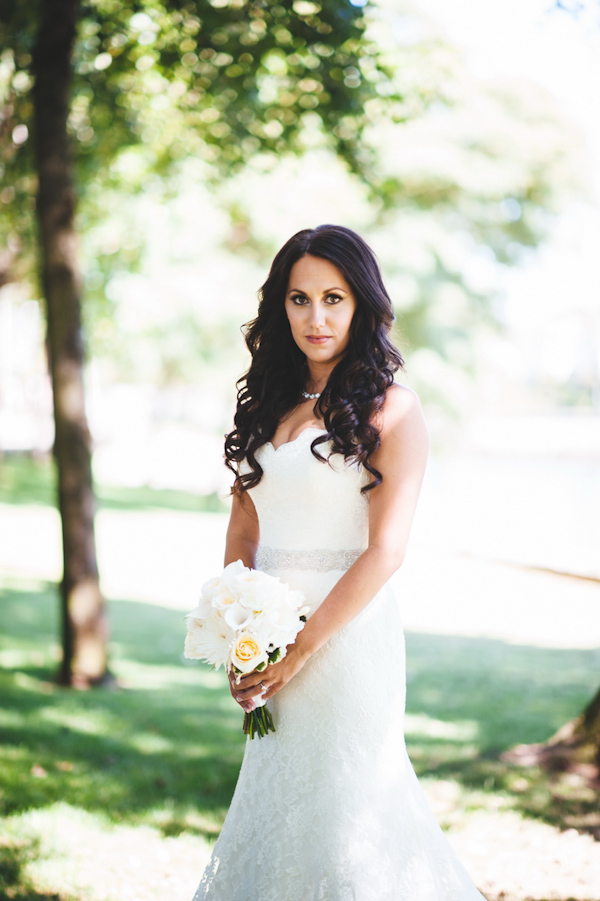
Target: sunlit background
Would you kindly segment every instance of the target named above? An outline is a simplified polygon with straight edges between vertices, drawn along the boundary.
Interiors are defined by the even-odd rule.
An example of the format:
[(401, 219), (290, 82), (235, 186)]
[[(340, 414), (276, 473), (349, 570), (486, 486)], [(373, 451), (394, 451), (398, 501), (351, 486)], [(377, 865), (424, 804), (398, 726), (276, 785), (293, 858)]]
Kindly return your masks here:
[[(422, 109), (409, 110), (406, 125), (378, 123), (366, 133), (382, 181), (396, 178), (404, 188), (404, 202), (376, 200), (307, 123), (303, 156), (257, 155), (246, 168), (222, 183), (209, 183), (210, 163), (184, 151), (175, 175), (150, 174), (144, 145), (122, 152), (101, 192), (90, 191), (80, 209), (87, 345), (87, 406), (94, 443), (94, 476), (100, 491), (157, 489), (179, 499), (174, 505), (145, 502), (137, 510), (103, 507), (97, 518), (99, 560), (105, 597), (185, 610), (194, 605), (198, 587), (221, 566), (230, 480), (222, 462), (222, 435), (231, 427), (236, 382), (248, 364), (240, 328), (256, 311), (256, 294), (275, 252), (297, 229), (331, 221), (360, 231), (377, 253), (397, 315), (397, 341), (407, 361), (401, 379), (420, 394), (431, 434), (432, 451), (407, 563), (398, 579), (407, 628), (416, 633), (486, 638), (534, 648), (588, 650), (600, 647), (600, 17), (596, 5), (561, 7), (546, 0), (418, 0), (409, 7), (398, 0), (380, 0), (370, 13), (371, 37), (392, 56), (402, 49), (408, 61), (403, 73), (407, 97), (429, 95)], [(52, 401), (44, 350), (45, 318), (34, 279), (26, 278), (0, 287), (0, 449), (5, 485), (45, 479), (53, 441)], [(9, 493), (0, 507), (0, 569), (5, 587), (60, 579), (60, 525), (57, 511), (38, 503), (11, 503)], [(541, 835), (557, 861), (575, 860), (586, 881), (581, 892), (551, 863), (535, 897), (587, 899), (600, 894), (598, 844), (570, 845), (550, 831)], [(507, 874), (505, 857), (492, 862), (473, 839), (482, 823), (469, 821), (455, 840), (482, 885), (516, 899), (533, 893), (531, 870)], [(166, 94), (152, 97), (148, 141), (179, 125)], [(413, 712), (408, 719), (408, 735), (443, 735), (440, 720)], [(431, 796), (441, 815), (454, 809), (451, 782), (432, 783)], [(73, 111), (73, 131), (84, 145), (89, 127), (83, 98)], [(0, 56), (0, 83), (13, 77), (9, 51)], [(140, 12), (137, 26), (142, 44), (153, 21)], [(598, 681), (598, 652), (591, 660), (590, 690)], [(3, 184), (0, 201), (13, 202), (15, 187)], [(28, 140), (27, 129), (11, 136), (16, 145)], [(523, 834), (518, 841), (536, 847), (537, 837)], [(171, 896), (186, 897), (188, 881)], [(179, 637), (164, 636), (169, 650)]]
[[(98, 483), (177, 489), (226, 498), (230, 481), (222, 463), (222, 436), (231, 424), (236, 381), (248, 364), (239, 327), (255, 314), (256, 294), (275, 251), (295, 230), (324, 222), (343, 223), (361, 232), (377, 251), (397, 313), (398, 341), (408, 363), (404, 380), (419, 393), (425, 406), (434, 448), (427, 486), (439, 518), (452, 521), (452, 542), (463, 551), (600, 578), (600, 492), (597, 467), (600, 450), (600, 278), (598, 186), (600, 176), (599, 27), (593, 9), (575, 16), (537, 0), (526, 3), (419, 2), (409, 10), (394, 0), (383, 0), (371, 24), (374, 40), (412, 51), (413, 81), (443, 88), (445, 102), (434, 103), (405, 127), (379, 124), (367, 138), (380, 153), (378, 165), (406, 185), (407, 202), (385, 211), (320, 143), (319, 134), (304, 136), (309, 149), (301, 158), (258, 156), (248, 169), (216, 188), (206, 188), (207, 166), (190, 156), (168, 183), (147, 174), (143, 148), (130, 149), (117, 160), (114, 193), (86, 199), (81, 214), (86, 300), (88, 410), (95, 444), (94, 471)], [(5, 285), (0, 294), (0, 447), (4, 453), (49, 454), (53, 438), (51, 392), (45, 364), (43, 311), (30, 280)], [(138, 192), (127, 195), (120, 178), (139, 184)], [(515, 242), (499, 229), (508, 222), (515, 225)], [(451, 185), (449, 205), (436, 200)], [(9, 54), (2, 61), (4, 77), (10, 76)]]

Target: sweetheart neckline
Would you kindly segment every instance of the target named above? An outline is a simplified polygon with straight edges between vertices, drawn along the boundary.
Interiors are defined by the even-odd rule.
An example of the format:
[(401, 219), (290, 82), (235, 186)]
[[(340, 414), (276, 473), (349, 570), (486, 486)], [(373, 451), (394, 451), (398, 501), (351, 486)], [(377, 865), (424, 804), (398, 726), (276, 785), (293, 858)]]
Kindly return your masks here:
[(272, 449), (274, 453), (278, 453), (281, 449), (287, 446), (295, 444), (305, 433), (313, 431), (316, 432), (327, 433), (327, 429), (320, 428), (316, 427), (306, 427), (293, 439), (289, 441), (284, 442), (277, 447), (275, 447), (271, 441), (267, 441), (266, 444), (268, 446)]

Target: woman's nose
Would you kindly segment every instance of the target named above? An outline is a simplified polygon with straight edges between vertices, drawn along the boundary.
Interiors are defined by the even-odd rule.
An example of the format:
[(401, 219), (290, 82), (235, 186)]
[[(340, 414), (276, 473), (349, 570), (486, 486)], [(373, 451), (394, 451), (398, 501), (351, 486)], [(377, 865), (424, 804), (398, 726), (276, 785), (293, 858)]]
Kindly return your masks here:
[(325, 312), (322, 307), (318, 304), (312, 304), (310, 312), (310, 325), (316, 329), (322, 327), (325, 323)]

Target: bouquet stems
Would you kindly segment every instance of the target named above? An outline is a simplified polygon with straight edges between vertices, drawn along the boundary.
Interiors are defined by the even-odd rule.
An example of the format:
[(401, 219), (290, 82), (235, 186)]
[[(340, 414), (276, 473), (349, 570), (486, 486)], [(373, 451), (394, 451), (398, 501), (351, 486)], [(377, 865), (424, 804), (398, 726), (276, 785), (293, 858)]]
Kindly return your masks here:
[(264, 737), (269, 731), (276, 732), (272, 717), (267, 705), (258, 707), (251, 711), (245, 713), (243, 727), (244, 732), (252, 740), (257, 734), (259, 738)]

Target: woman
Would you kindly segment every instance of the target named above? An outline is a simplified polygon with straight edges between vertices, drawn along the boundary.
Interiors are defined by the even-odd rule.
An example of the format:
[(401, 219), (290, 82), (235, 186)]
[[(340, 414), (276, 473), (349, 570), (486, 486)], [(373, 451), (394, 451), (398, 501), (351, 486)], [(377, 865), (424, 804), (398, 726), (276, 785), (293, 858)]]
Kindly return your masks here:
[(253, 361), (239, 391), (234, 430), (226, 437), (225, 456), (236, 477), (224, 563), (241, 559), (245, 565), (267, 571), (304, 592), (311, 610), (307, 624), (282, 661), (230, 683), (232, 695), (244, 710), (252, 710), (259, 695), (268, 700), (277, 731), (248, 743), (231, 808), (195, 897), (226, 901), (475, 901), (482, 898), (455, 857), (428, 807), (406, 753), (402, 728), (405, 696), (404, 641), (398, 606), (388, 582), (403, 560), (427, 458), (428, 438), (419, 402), (413, 391), (392, 382), (403, 360), (388, 338), (394, 314), (373, 253), (358, 235), (343, 227), (327, 225), (298, 232), (278, 253), (261, 292), (258, 314), (245, 333)]

